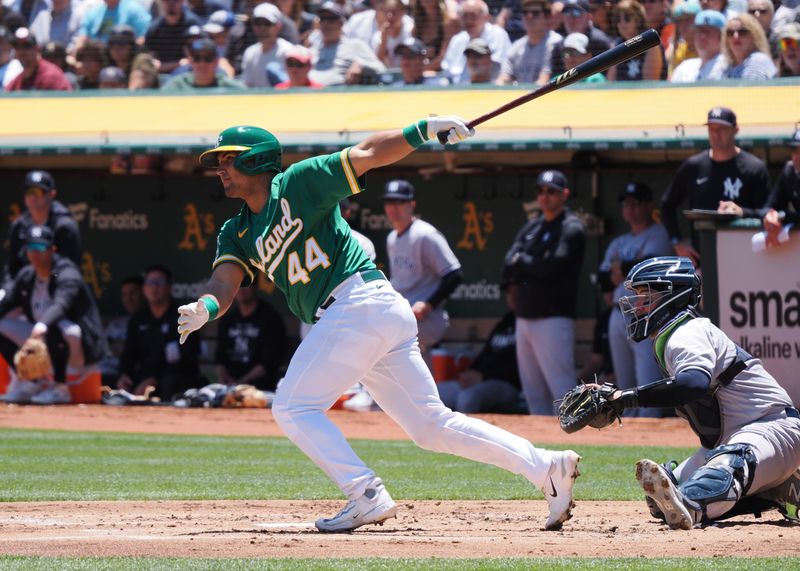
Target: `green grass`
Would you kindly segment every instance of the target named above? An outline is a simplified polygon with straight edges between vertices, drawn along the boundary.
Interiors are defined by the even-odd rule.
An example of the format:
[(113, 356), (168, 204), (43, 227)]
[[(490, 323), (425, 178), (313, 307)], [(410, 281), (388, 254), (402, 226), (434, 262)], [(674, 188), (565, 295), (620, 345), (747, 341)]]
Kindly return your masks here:
[[(0, 501), (270, 499), (339, 499), (342, 493), (286, 438), (211, 436), (153, 435), (118, 433), (96, 433), (14, 429), (0, 431), (0, 482)], [(522, 499), (543, 497), (525, 479), (496, 468), (448, 455), (427, 452), (406, 441), (381, 441), (355, 440), (351, 442), (359, 455), (384, 479), (396, 499)], [(633, 477), (634, 463), (640, 458), (649, 457), (660, 461), (685, 458), (692, 449), (594, 446), (581, 446), (576, 449), (584, 458), (581, 464), (582, 476), (576, 486), (576, 498), (586, 500), (641, 500), (642, 494)]]
[(639, 570), (680, 571), (762, 571), (767, 569), (771, 571), (796, 570), (799, 564), (793, 559), (765, 558), (752, 561), (736, 558), (681, 559), (677, 558), (643, 559), (637, 558), (485, 559), (296, 559), (196, 559), (174, 558), (82, 558), (0, 557), (0, 569), (32, 571), (50, 571), (54, 569), (84, 571), (163, 571), (176, 569), (235, 571), (262, 569), (285, 571), (302, 571), (311, 570), (344, 571), (373, 570), (399, 571), (423, 569), (435, 571), (468, 571), (491, 570), (523, 571), (532, 570), (563, 571), (630, 571)]

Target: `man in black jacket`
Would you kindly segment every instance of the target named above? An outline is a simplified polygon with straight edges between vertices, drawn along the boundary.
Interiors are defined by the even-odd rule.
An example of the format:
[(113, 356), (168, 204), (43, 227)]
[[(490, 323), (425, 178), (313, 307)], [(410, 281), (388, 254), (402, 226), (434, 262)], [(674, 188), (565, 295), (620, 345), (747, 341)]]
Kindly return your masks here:
[(79, 267), (81, 263), (81, 246), (78, 226), (67, 207), (55, 199), (57, 193), (54, 179), (48, 171), (35, 170), (27, 173), (24, 182), (24, 199), (26, 210), (11, 224), (8, 237), (9, 248), (2, 286), (6, 291), (20, 269), (29, 263), (25, 247), (30, 227), (37, 225), (48, 226), (54, 235), (53, 242), (59, 255), (70, 259)]
[[(54, 234), (48, 226), (38, 225), (29, 229), (24, 249), (29, 263), (19, 271), (0, 302), (0, 350), (7, 362), (12, 363), (15, 351), (29, 338), (37, 338), (46, 342), (53, 364), (53, 378), (22, 381), (14, 378), (8, 392), (3, 399), (8, 402), (33, 402), (39, 404), (70, 403), (70, 394), (66, 384), (67, 375), (79, 375), (87, 366), (99, 362), (107, 351), (100, 315), (94, 299), (77, 265), (70, 260), (57, 254), (54, 244)], [(12, 310), (21, 309), (27, 320), (6, 317)]]

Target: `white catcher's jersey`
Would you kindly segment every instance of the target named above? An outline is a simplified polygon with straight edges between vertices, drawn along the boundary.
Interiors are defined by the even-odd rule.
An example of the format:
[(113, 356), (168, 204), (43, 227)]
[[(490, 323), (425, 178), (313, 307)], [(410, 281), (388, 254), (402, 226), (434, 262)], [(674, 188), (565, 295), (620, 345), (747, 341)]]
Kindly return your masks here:
[[(722, 440), (742, 427), (770, 416), (778, 415), (793, 404), (788, 394), (764, 368), (760, 360), (755, 358), (747, 361), (748, 367), (741, 372), (726, 386), (720, 384), (716, 391), (716, 398), (719, 404)], [(669, 375), (674, 376), (682, 371), (698, 369), (703, 371), (712, 378), (712, 387), (717, 384), (716, 379), (736, 358), (736, 346), (726, 335), (706, 318), (694, 318), (679, 326), (666, 341), (663, 354), (665, 367)]]
[(392, 286), (412, 304), (418, 301), (427, 301), (437, 289), (443, 276), (462, 267), (449, 246), (445, 237), (432, 225), (420, 219), (415, 219), (402, 235), (398, 235), (394, 229), (387, 237), (387, 251), (389, 259), (390, 279)]

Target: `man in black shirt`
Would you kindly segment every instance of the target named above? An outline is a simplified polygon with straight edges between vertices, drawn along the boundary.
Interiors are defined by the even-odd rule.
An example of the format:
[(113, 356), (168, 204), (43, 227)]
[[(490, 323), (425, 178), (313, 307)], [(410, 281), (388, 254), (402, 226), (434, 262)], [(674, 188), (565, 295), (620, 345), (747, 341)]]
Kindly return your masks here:
[(181, 0), (160, 0), (159, 4), (162, 15), (153, 21), (145, 36), (145, 47), (161, 62), (160, 73), (170, 73), (178, 67), (184, 55), (183, 51), (184, 37), (185, 33), (190, 26), (201, 26), (203, 22), (193, 13), (186, 8)]
[(682, 163), (661, 199), (662, 221), (668, 232), (677, 255), (691, 258), (695, 265), (699, 265), (699, 255), (695, 246), (683, 241), (678, 223), (678, 208), (688, 196), (689, 209), (701, 209), (735, 214), (740, 217), (760, 218), (759, 211), (766, 202), (769, 183), (769, 177), (765, 163), (754, 155), (736, 146), (735, 139), (738, 129), (736, 115), (732, 110), (724, 107), (714, 107), (708, 113), (707, 125), (710, 149), (692, 156)]
[[(591, 7), (588, 0), (564, 0), (563, 5), (563, 14), (565, 30), (565, 36), (574, 33), (580, 33), (586, 35), (589, 40), (588, 49), (593, 57), (611, 48), (613, 43), (609, 37), (601, 30), (593, 25)], [(566, 71), (563, 59), (563, 41), (553, 47), (551, 58), (551, 76), (554, 77)]]
[(228, 385), (251, 384), (262, 390), (274, 391), (280, 376), (280, 368), (285, 359), (286, 336), (285, 324), (280, 314), (270, 305), (259, 297), (256, 287), (241, 287), (235, 298), (235, 306), (220, 319), (215, 360), (218, 382)]
[[(797, 129), (789, 145), (791, 152), (791, 159), (784, 165), (761, 213), (764, 226), (767, 233), (767, 245), (774, 246), (778, 244), (778, 237), (787, 225), (792, 224), (796, 232), (800, 225), (800, 129)], [(790, 205), (793, 210), (789, 210)]]
[(516, 331), (518, 365), (524, 392), (531, 414), (554, 415), (554, 401), (575, 386), (574, 344), (577, 290), (586, 242), (584, 223), (564, 205), (570, 193), (565, 175), (559, 171), (548, 170), (541, 173), (537, 180), (539, 191), (538, 203), (543, 214), (524, 225), (505, 257), (503, 277), (519, 286)]
[(146, 300), (145, 307), (130, 317), (124, 348), (120, 360), (121, 375), (115, 388), (126, 390), (137, 395), (143, 395), (148, 387), (155, 387), (155, 394), (163, 401), (170, 401), (174, 395), (205, 384), (200, 377), (198, 362), (200, 351), (200, 338), (188, 339), (182, 345), (178, 343), (179, 336), (173, 324), (178, 311), (178, 305), (171, 295), (172, 274), (166, 267), (154, 265), (147, 268), (144, 273), (143, 294)]

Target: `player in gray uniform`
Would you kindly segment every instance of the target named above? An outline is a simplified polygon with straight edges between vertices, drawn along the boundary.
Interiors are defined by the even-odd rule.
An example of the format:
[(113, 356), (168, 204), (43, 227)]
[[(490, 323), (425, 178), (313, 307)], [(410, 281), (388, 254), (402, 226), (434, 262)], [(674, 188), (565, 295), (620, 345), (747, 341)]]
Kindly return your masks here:
[(464, 279), (460, 263), (451, 249), (445, 237), (432, 225), (416, 217), (414, 213), (416, 203), (414, 187), (407, 180), (397, 179), (387, 183), (383, 198), (385, 212), (394, 228), (387, 237), (387, 253), (389, 260), (390, 279), (393, 287), (407, 299), (417, 320), (420, 347), (426, 360), (429, 350), (442, 339), (449, 324), (449, 317), (442, 305)]
[[(652, 191), (647, 185), (637, 182), (630, 182), (624, 186), (619, 195), (623, 218), (630, 226), (630, 231), (613, 239), (606, 250), (604, 258), (599, 267), (598, 278), (602, 290), (608, 293), (607, 301), (612, 304), (608, 328), (609, 343), (617, 386), (622, 389), (633, 388), (640, 384), (644, 384), (660, 377), (660, 368), (653, 355), (653, 339), (645, 339), (638, 343), (628, 338), (625, 320), (617, 301), (626, 294), (624, 283), (625, 276), (632, 266), (645, 259), (657, 256), (672, 255), (673, 248), (668, 234), (664, 226), (655, 222), (652, 216), (653, 208)], [(657, 408), (628, 411), (637, 416), (661, 416)]]
[[(734, 515), (778, 507), (786, 517), (797, 519), (797, 471), (800, 464), (800, 415), (786, 392), (764, 368), (761, 362), (745, 352), (707, 319), (700, 317), (696, 310), (701, 294), (701, 283), (690, 258), (662, 257), (643, 261), (631, 269), (624, 284), (633, 294), (619, 300), (628, 322), (629, 335), (633, 340), (654, 339), (656, 357), (668, 377), (638, 388), (616, 391), (610, 400), (621, 408), (644, 406), (675, 406), (679, 415), (686, 419), (700, 440), (701, 448), (675, 468), (645, 459), (636, 464), (636, 477), (647, 495), (652, 514), (663, 519), (672, 529), (687, 529)], [(788, 494), (794, 487), (794, 498)]]
[(545, 529), (557, 529), (571, 516), (574, 480), (577, 476), (580, 457), (572, 451), (557, 452), (533, 447), (527, 440), (482, 421), (447, 409), (438, 397), (436, 385), (418, 350), (417, 321), (407, 301), (395, 290), (357, 244), (340, 213), (339, 200), (364, 191), (362, 176), (369, 170), (397, 162), (442, 131), (452, 145), (474, 134), (461, 118), (444, 116), (421, 120), (404, 129), (380, 132), (342, 151), (303, 160), (282, 171), (281, 144), (271, 133), (258, 127), (238, 126), (223, 130), (215, 147), (200, 155), (201, 164), (216, 171), (227, 197), (243, 200), (241, 211), (223, 225), (219, 233), (212, 275), (198, 300), (179, 307), (178, 329), (180, 341), (229, 309), (240, 284), (252, 283), (258, 272), (265, 273), (286, 296), (289, 309), (303, 321), (316, 323), (295, 352), (273, 401), (272, 415), (285, 434), (339, 486), (349, 501), (338, 515), (317, 520), (315, 526), (322, 532), (347, 532), (367, 524), (380, 523), (396, 515), (397, 507), (379, 477), (357, 456), (326, 412), (344, 391), (360, 380), (383, 410), (422, 447), (495, 465), (523, 476), (543, 491), (550, 510)]

